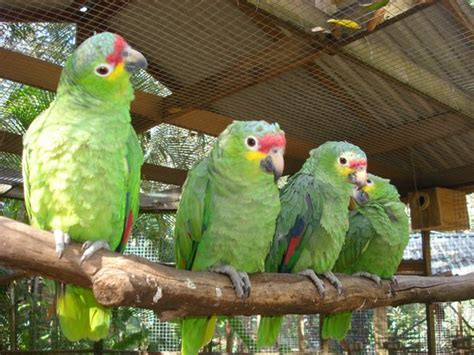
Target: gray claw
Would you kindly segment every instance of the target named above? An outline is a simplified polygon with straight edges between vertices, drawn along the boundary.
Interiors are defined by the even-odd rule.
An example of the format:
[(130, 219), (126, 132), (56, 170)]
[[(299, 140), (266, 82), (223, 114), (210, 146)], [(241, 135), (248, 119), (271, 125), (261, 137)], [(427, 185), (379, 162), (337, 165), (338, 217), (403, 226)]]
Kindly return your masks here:
[(325, 296), (325, 287), (323, 283), (318, 277), (314, 271), (310, 269), (306, 269), (306, 270), (300, 272), (297, 274), (308, 277), (313, 283), (316, 287), (321, 298), (322, 300)]
[(343, 287), (341, 282), (340, 281), (331, 270), (327, 272), (323, 273), (323, 276), (328, 279), (331, 284), (336, 288), (338, 296), (339, 295), (341, 295), (343, 291)]
[(243, 291), (244, 293), (244, 298), (246, 298), (250, 297), (251, 291), (251, 283), (248, 274), (244, 272), (238, 272), (239, 275), (241, 279)]
[(96, 252), (101, 249), (111, 250), (110, 249), (110, 247), (107, 241), (103, 240), (98, 240), (94, 241), (86, 241), (82, 246), (83, 254), (80, 260), (81, 265), (83, 261), (88, 259)]
[(351, 275), (353, 276), (357, 276), (361, 277), (366, 278), (374, 282), (380, 287), (382, 287), (382, 282), (381, 278), (377, 275), (366, 272), (357, 272)]
[(230, 278), (232, 284), (235, 292), (237, 296), (243, 300), (250, 295), (251, 286), (250, 281), (247, 274), (243, 272), (237, 272), (235, 268), (229, 265), (223, 265), (215, 267), (209, 269), (210, 271), (226, 275)]
[(70, 237), (68, 233), (64, 233), (63, 231), (59, 230), (54, 230), (53, 233), (55, 240), (55, 250), (59, 260), (62, 256), (66, 247), (69, 245), (70, 241)]

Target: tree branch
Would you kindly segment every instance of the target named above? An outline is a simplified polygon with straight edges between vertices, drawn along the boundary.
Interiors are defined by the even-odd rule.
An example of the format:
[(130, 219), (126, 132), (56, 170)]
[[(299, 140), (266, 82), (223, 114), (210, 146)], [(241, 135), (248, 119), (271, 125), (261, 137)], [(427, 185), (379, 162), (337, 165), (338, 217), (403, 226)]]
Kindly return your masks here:
[(131, 306), (152, 309), (166, 320), (182, 316), (220, 314), (224, 315), (281, 314), (300, 314), (327, 313), (336, 311), (415, 303), (458, 301), (474, 298), (474, 274), (451, 277), (434, 277), (400, 276), (395, 295), (391, 295), (389, 283), (385, 281), (382, 288), (365, 279), (340, 275), (345, 291), (342, 296), (337, 296), (335, 289), (326, 282), (327, 292), (325, 299), (320, 299), (312, 283), (304, 277), (287, 274), (256, 274), (251, 277), (253, 287), (251, 297), (244, 302), (236, 297), (228, 279), (224, 276), (206, 272), (192, 272), (179, 270), (135, 256), (123, 256), (109, 251), (99, 251), (92, 258), (81, 265), (79, 261), (81, 252), (79, 244), (73, 243), (67, 249), (62, 259), (58, 260), (54, 249), (54, 241), (51, 233), (37, 230), (18, 222), (0, 216), (0, 263), (34, 274), (45, 276), (58, 281), (76, 284), (83, 287), (92, 288), (98, 301), (106, 306)]

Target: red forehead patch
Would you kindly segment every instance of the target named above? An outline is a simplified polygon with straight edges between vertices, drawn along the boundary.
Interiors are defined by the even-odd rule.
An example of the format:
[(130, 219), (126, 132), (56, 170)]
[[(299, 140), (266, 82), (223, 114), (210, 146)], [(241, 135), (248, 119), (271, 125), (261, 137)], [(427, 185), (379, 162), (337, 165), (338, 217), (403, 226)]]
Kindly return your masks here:
[(356, 159), (358, 160), (353, 160), (350, 162), (350, 166), (351, 168), (366, 167), (367, 165), (367, 160), (365, 159)]
[(282, 132), (281, 134), (268, 134), (263, 137), (259, 142), (260, 146), (259, 151), (264, 153), (268, 153), (272, 148), (284, 148), (286, 144), (286, 140), (285, 136)]
[(126, 40), (125, 42), (124, 38), (119, 35), (115, 35), (114, 50), (114, 52), (110, 54), (106, 57), (107, 63), (116, 65), (122, 61), (122, 57), (121, 56), (122, 52), (127, 45)]

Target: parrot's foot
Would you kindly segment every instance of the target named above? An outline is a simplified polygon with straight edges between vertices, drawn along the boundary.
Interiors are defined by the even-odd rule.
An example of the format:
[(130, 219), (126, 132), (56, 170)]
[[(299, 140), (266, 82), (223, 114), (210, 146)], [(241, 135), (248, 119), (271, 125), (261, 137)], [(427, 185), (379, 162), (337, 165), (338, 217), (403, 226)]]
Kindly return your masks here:
[(398, 281), (396, 277), (397, 276), (393, 276), (389, 278), (390, 284), (390, 292), (393, 296), (395, 293), (395, 287), (399, 286), (398, 285)]
[(86, 241), (82, 246), (83, 254), (81, 258), (80, 263), (82, 264), (83, 261), (88, 259), (96, 252), (101, 249), (103, 249), (110, 250), (110, 246), (106, 240), (97, 240), (95, 241)]
[(54, 230), (53, 233), (55, 240), (55, 245), (56, 253), (59, 259), (61, 258), (63, 254), (65, 249), (69, 244), (71, 239), (69, 234), (64, 232), (60, 230)]
[(341, 295), (343, 291), (343, 287), (341, 282), (340, 281), (331, 270), (327, 272), (323, 273), (323, 276), (328, 279), (329, 282), (336, 288), (338, 296), (339, 295)]
[(218, 273), (227, 275), (230, 279), (237, 297), (244, 299), (248, 298), (250, 296), (251, 288), (251, 283), (247, 273), (243, 272), (239, 272), (235, 270), (236, 269), (229, 265), (224, 265), (222, 266), (214, 267), (210, 269), (210, 271)]
[(308, 277), (313, 283), (316, 287), (321, 298), (323, 299), (325, 296), (325, 288), (324, 284), (318, 277), (313, 270), (309, 269), (300, 272), (297, 274)]
[(380, 277), (374, 274), (373, 274), (366, 272), (355, 272), (357, 273), (353, 273), (352, 276), (356, 276), (366, 278), (374, 282), (380, 287), (382, 286), (382, 281)]

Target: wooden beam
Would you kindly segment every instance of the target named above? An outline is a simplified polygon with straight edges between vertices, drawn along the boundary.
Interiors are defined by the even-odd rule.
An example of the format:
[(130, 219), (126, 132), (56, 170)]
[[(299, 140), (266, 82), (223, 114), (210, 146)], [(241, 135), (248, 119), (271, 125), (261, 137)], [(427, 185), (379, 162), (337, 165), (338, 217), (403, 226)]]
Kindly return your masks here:
[(396, 274), (407, 275), (417, 275), (421, 276), (425, 275), (425, 264), (423, 260), (402, 260), (402, 261), (399, 266), (397, 271)]
[(5, 266), (16, 268), (20, 267), (24, 271), (44, 276), (61, 282), (65, 282), (92, 289), (98, 302), (106, 306), (129, 306), (152, 309), (164, 320), (187, 316), (199, 316), (215, 314), (230, 315), (251, 315), (256, 314), (269, 315), (325, 313), (411, 303), (467, 300), (474, 297), (474, 274), (448, 277), (432, 277), (400, 276), (394, 293), (390, 292), (390, 283), (385, 281), (381, 287), (366, 279), (344, 275), (338, 275), (344, 287), (344, 295), (337, 295), (337, 291), (326, 282), (326, 295), (322, 300), (310, 280), (303, 276), (287, 274), (251, 274), (252, 294), (244, 302), (236, 296), (228, 278), (215, 273), (185, 271), (155, 263), (137, 256), (126, 256), (101, 249), (81, 265), (81, 244), (73, 242), (67, 247), (61, 260), (56, 257), (54, 238), (52, 234), (6, 218), (0, 217), (0, 233), (2, 240), (0, 259)]

